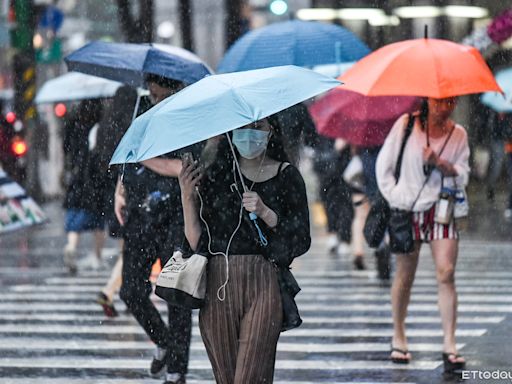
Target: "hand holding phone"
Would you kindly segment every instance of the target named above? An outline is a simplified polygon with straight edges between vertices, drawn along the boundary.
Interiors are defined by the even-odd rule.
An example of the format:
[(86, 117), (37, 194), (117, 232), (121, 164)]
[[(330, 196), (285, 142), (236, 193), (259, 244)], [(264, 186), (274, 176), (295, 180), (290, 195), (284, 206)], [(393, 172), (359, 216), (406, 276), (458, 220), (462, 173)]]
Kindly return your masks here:
[(182, 198), (186, 198), (190, 197), (195, 196), (195, 189), (199, 184), (199, 182), (202, 176), (201, 167), (197, 167), (197, 161), (194, 161), (192, 154), (193, 153), (187, 152), (182, 155), (182, 169), (178, 178), (179, 180), (180, 186), (182, 193)]
[(182, 155), (183, 166), (184, 165), (190, 165), (194, 163), (194, 159), (193, 156), (191, 152), (187, 152)]

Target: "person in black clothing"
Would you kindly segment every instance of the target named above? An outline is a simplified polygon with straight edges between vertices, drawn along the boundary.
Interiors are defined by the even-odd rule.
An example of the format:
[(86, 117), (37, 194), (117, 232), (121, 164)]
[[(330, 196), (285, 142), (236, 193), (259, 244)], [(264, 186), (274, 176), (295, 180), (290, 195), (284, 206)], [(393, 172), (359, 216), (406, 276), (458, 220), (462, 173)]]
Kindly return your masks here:
[(63, 143), (64, 159), (64, 181), (66, 188), (64, 203), (66, 209), (65, 228), (67, 235), (67, 243), (64, 249), (64, 263), (72, 274), (76, 273), (76, 264), (77, 250), (80, 233), (86, 231), (94, 231), (95, 241), (95, 265), (99, 266), (104, 240), (104, 220), (101, 214), (95, 211), (92, 207), (97, 206), (102, 196), (91, 186), (91, 159), (89, 147), (89, 134), (92, 128), (99, 122), (102, 112), (102, 105), (99, 99), (83, 100), (79, 105), (77, 111), (65, 122)]
[(113, 302), (114, 296), (121, 287), (122, 279), (122, 250), (123, 246), (122, 233), (122, 228), (115, 216), (114, 209), (114, 193), (118, 176), (118, 167), (109, 167), (109, 163), (113, 153), (131, 123), (137, 99), (137, 92), (135, 88), (126, 85), (118, 88), (113, 98), (109, 111), (99, 125), (97, 133), (96, 144), (91, 154), (91, 181), (95, 190), (102, 198), (98, 200), (98, 206), (93, 208), (104, 217), (108, 227), (108, 232), (111, 237), (119, 239), (119, 247), (120, 253), (107, 283), (98, 294), (96, 302), (102, 306), (104, 312), (107, 317), (116, 317), (118, 314)]
[[(192, 250), (209, 256), (206, 301), (200, 312), (200, 328), (217, 384), (272, 383), (277, 343), (281, 329), (289, 329), (301, 323), (285, 324), (286, 313), (279, 283), (280, 269), (287, 270), (294, 257), (304, 254), (310, 247), (309, 213), (304, 182), (299, 172), (286, 158), (280, 132), (265, 119), (233, 131), (233, 141), (238, 157), (233, 157), (226, 141), (219, 137), (210, 140), (206, 147), (218, 150), (216, 159), (201, 177), (201, 168), (195, 163), (185, 163), (179, 177), (180, 182), (185, 223), (185, 235)], [(239, 163), (241, 174), (237, 173), (236, 161)], [(253, 222), (249, 213), (256, 214)]]
[(313, 169), (319, 180), (319, 197), (324, 206), (326, 212), (328, 229), (330, 236), (328, 243), (329, 251), (335, 254), (341, 242), (348, 249), (351, 239), (351, 227), (353, 212), (350, 187), (346, 184), (342, 177), (343, 172), (350, 160), (350, 151), (348, 147), (344, 150), (336, 150), (333, 140), (318, 134), (311, 116), (305, 103), (299, 103), (293, 106), (273, 115), (268, 118), (270, 124), (282, 133), (284, 149), (291, 164), (298, 167), (300, 159), (300, 149), (305, 145), (314, 150)]
[(329, 251), (333, 254), (340, 253), (339, 250), (344, 246), (347, 251), (352, 238), (351, 224), (354, 214), (354, 210), (352, 204), (352, 193), (350, 187), (344, 180), (342, 176), (345, 169), (350, 161), (350, 146), (346, 146), (339, 151), (335, 147), (335, 141), (326, 137), (318, 135), (316, 145), (313, 146), (315, 152), (313, 160), (313, 169), (317, 176), (319, 181), (319, 197), (324, 206), (327, 218), (327, 229), (330, 236), (328, 243)]
[[(371, 147), (362, 147), (359, 149), (359, 153), (363, 166), (364, 187), (366, 196), (371, 204), (375, 204), (378, 199), (380, 194), (377, 183), (375, 171), (376, 160), (381, 147), (382, 146), (375, 146)], [(376, 259), (376, 268), (379, 279), (385, 284), (387, 284), (391, 276), (391, 253), (388, 245), (384, 239), (374, 253)]]
[[(163, 156), (147, 160), (139, 164), (127, 164), (123, 173), (116, 186), (115, 201), (115, 213), (121, 225), (124, 239), (121, 298), (157, 347), (150, 369), (150, 374), (154, 377), (158, 377), (167, 369), (165, 384), (175, 383), (184, 384), (188, 367), (189, 349), (191, 333), (191, 310), (168, 305), (169, 327), (164, 322), (149, 296), (153, 290), (149, 279), (154, 262), (159, 257), (163, 266), (172, 254), (174, 248), (183, 242), (183, 222), (180, 197), (180, 191), (177, 177), (181, 169), (180, 152), (174, 152)], [(156, 104), (183, 88), (183, 83), (150, 74), (146, 79), (152, 100)], [(196, 146), (186, 150), (199, 153)]]

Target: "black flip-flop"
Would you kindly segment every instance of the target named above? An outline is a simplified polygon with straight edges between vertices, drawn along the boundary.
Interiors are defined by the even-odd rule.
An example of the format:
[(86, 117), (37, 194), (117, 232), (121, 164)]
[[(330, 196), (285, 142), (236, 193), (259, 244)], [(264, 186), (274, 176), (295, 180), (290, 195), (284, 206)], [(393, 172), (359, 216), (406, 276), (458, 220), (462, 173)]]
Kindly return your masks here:
[[(391, 361), (396, 364), (409, 364), (410, 360), (411, 359), (406, 357), (400, 358), (394, 357), (390, 357)], [(405, 356), (407, 356), (409, 352), (408, 350), (405, 350), (393, 347), (392, 345), (391, 348), (391, 353), (393, 352), (397, 352)]]
[(462, 357), (461, 355), (453, 353), (446, 353), (446, 352), (442, 354), (443, 359), (444, 371), (446, 373), (456, 373), (460, 372), (465, 369), (466, 362), (464, 361), (465, 362), (452, 361), (451, 356), (455, 360)]

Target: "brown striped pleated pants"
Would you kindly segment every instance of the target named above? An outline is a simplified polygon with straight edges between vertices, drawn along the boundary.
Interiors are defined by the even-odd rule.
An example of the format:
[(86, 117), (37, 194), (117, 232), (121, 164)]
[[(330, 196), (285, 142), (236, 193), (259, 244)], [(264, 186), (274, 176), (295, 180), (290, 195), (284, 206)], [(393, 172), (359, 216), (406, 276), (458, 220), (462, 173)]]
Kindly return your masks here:
[(229, 281), (226, 287), (225, 301), (220, 301), (217, 297), (217, 290), (224, 282), (226, 273), (224, 257), (213, 257), (208, 263), (208, 280), (205, 306), (200, 310), (199, 321), (202, 337), (218, 384), (256, 384), (273, 382), (276, 349), (282, 323), (282, 309), (280, 293), (276, 270), (266, 259), (259, 255), (234, 255), (229, 257)]

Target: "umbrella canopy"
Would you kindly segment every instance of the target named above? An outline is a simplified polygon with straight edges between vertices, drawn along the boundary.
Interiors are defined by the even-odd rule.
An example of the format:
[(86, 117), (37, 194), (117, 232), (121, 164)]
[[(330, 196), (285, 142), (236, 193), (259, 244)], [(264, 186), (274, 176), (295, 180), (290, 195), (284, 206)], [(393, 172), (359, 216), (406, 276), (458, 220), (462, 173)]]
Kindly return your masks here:
[(345, 28), (332, 24), (308, 21), (293, 20), (284, 22), (276, 23), (250, 31), (237, 40), (227, 52), (218, 67), (218, 72), (229, 72), (249, 70), (274, 66), (293, 65), (305, 67), (312, 67), (317, 65), (356, 61), (365, 56), (370, 52), (369, 48), (355, 35)]
[(66, 101), (73, 101), (87, 99), (113, 97), (116, 91), (122, 84), (118, 82), (77, 72), (71, 72), (50, 80), (45, 83), (36, 95), (35, 102), (39, 104)]
[(398, 96), (364, 96), (356, 92), (345, 90), (341, 87), (332, 90), (316, 101), (310, 107), (310, 112), (319, 133), (330, 138), (342, 138), (354, 145), (369, 147), (381, 145), (395, 122), (402, 114), (414, 111), (420, 106), (420, 99), (416, 97)]
[(331, 77), (335, 77), (335, 78), (343, 74), (344, 73), (356, 63), (354, 62), (345, 62), (347, 63), (331, 64), (327, 64), (315, 66), (311, 68), (314, 71), (321, 74)]
[(88, 44), (67, 56), (65, 61), (70, 71), (76, 71), (120, 82), (137, 87), (144, 87), (144, 74), (154, 74), (191, 84), (210, 74), (210, 69), (194, 54), (181, 48), (155, 44), (108, 43), (100, 41), (96, 41)]
[(403, 41), (385, 46), (372, 53), (361, 60), (341, 76), (341, 80), (347, 84), (344, 88), (370, 96), (401, 95), (441, 98), (490, 91), (501, 91), (489, 68), (480, 54), (475, 48), (458, 44), (445, 40), (425, 38)]
[(162, 155), (224, 133), (269, 116), (339, 85), (339, 81), (319, 74), (309, 70), (293, 66), (282, 66), (250, 71), (209, 76), (188, 87), (157, 105), (136, 119), (123, 137), (111, 160), (111, 164), (140, 161)]
[(487, 92), (481, 96), (481, 102), (492, 109), (497, 112), (501, 112), (508, 113), (512, 112), (512, 67), (504, 70), (500, 71), (496, 74), (496, 79), (498, 83), (503, 90), (506, 96), (504, 96), (495, 92)]

